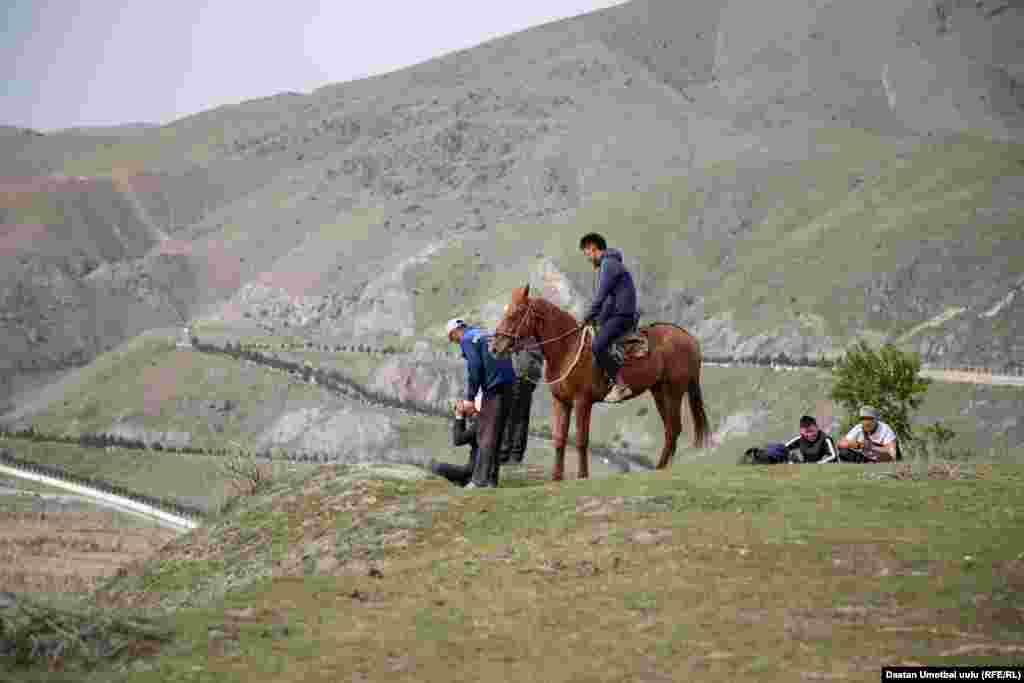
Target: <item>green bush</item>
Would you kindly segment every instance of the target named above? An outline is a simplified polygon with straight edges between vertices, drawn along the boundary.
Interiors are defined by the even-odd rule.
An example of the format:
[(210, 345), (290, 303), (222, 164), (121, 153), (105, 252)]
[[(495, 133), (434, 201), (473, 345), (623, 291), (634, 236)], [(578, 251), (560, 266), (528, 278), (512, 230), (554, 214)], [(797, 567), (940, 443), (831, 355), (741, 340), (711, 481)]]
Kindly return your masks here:
[(948, 444), (956, 435), (955, 431), (946, 427), (940, 422), (935, 422), (921, 429), (921, 435), (916, 440), (911, 450), (911, 454), (916, 458), (930, 459), (935, 458), (949, 460), (957, 458)]
[(887, 344), (877, 351), (873, 350), (865, 342), (861, 341), (835, 362), (832, 371), (835, 382), (830, 397), (846, 411), (845, 432), (859, 422), (859, 408), (863, 405), (871, 405), (878, 409), (880, 420), (890, 425), (902, 443), (907, 444), (915, 439), (911, 424), (911, 414), (923, 403), (923, 395), (931, 384), (931, 380), (920, 376), (920, 360), (916, 353), (904, 353), (891, 344)]

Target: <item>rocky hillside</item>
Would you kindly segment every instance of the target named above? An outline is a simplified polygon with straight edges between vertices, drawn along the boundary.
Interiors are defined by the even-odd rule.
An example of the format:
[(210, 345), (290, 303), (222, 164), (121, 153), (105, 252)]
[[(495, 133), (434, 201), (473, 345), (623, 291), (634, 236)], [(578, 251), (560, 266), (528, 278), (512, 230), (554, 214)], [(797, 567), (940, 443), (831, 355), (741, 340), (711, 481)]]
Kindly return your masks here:
[(591, 277), (575, 247), (581, 233), (597, 227), (623, 248), (640, 284), (645, 316), (691, 326), (710, 352), (801, 355), (836, 354), (851, 339), (894, 340), (932, 359), (1003, 367), (1023, 362), (1019, 227), (1024, 217), (1024, 52), (1024, 9), (1012, 3), (942, 0), (787, 1), (768, 5), (741, 0), (681, 4), (667, 0), (635, 0), (624, 5), (531, 29), (380, 77), (220, 107), (164, 125), (41, 134), (7, 127), (0, 132), (0, 334), (6, 349), (0, 399), (47, 380), (143, 330), (195, 318), (230, 324), (250, 319), (268, 329), (317, 337), (382, 340), (435, 334), (455, 310), (493, 323), (510, 287), (528, 279), (576, 311), (589, 291)]

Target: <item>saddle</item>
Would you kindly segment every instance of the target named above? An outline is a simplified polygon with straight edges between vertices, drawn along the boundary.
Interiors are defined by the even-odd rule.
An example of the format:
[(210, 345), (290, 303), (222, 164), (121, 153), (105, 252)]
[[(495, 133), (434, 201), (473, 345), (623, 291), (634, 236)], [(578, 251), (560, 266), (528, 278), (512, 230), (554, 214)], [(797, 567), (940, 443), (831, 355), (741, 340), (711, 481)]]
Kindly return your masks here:
[[(609, 348), (609, 353), (616, 361), (620, 368), (624, 367), (631, 363), (647, 358), (651, 353), (651, 343), (646, 327), (626, 333), (612, 342)], [(611, 385), (604, 372), (595, 365), (595, 386), (599, 395), (604, 396), (610, 391)]]
[(643, 328), (626, 334), (614, 341), (610, 348), (610, 352), (620, 365), (647, 357), (651, 351), (647, 328)]

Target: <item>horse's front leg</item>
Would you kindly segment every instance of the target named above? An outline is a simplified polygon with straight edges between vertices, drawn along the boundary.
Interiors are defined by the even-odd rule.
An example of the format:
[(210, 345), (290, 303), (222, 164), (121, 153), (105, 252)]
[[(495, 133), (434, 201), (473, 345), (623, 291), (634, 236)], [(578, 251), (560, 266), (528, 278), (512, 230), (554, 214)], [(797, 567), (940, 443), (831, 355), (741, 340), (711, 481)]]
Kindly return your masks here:
[(564, 477), (564, 468), (565, 450), (573, 405), (556, 399), (552, 401), (553, 409), (553, 419), (554, 427), (553, 434), (555, 450), (555, 462), (552, 474), (552, 481), (562, 481)]
[(589, 479), (589, 458), (588, 449), (590, 424), (593, 404), (586, 399), (582, 399), (577, 402), (576, 407), (577, 434), (576, 434), (578, 458), (579, 458), (578, 473), (578, 479)]

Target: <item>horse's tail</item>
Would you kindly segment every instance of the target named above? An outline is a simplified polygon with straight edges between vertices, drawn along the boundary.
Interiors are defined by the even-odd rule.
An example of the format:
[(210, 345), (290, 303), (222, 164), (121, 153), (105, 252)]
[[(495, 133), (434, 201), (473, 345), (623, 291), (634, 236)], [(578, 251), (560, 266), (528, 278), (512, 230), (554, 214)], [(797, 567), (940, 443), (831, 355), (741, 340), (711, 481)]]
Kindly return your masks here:
[(696, 376), (690, 379), (687, 389), (688, 399), (694, 429), (693, 444), (694, 448), (703, 448), (707, 446), (709, 431), (709, 425), (707, 416), (705, 411), (699, 379)]
[(696, 363), (690, 366), (692, 372), (696, 373), (689, 379), (687, 389), (688, 401), (694, 429), (693, 442), (695, 448), (703, 448), (707, 446), (710, 434), (709, 423), (705, 409), (699, 379), (701, 352), (699, 342), (689, 331), (677, 324), (669, 322), (659, 321), (650, 324), (646, 327), (669, 326), (683, 333), (684, 338), (683, 345), (689, 347), (687, 351), (691, 354), (689, 361), (696, 359)]

